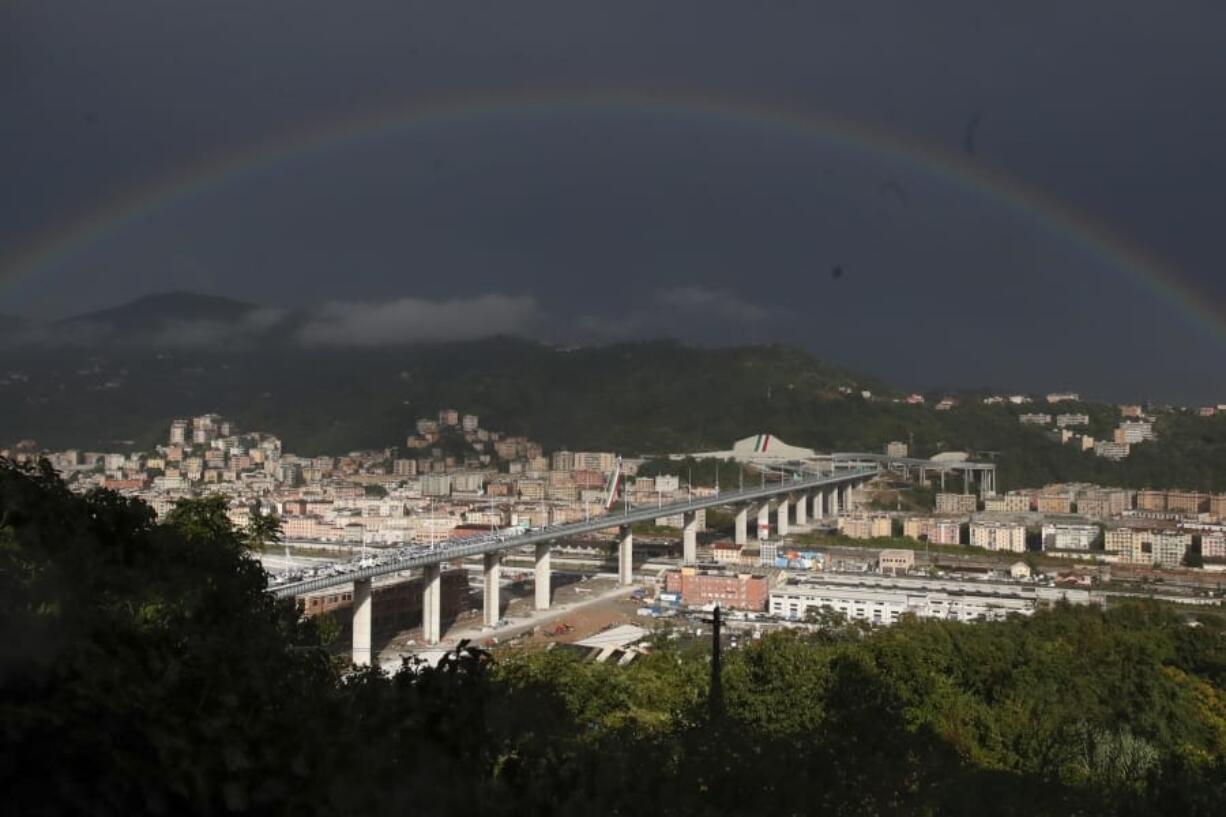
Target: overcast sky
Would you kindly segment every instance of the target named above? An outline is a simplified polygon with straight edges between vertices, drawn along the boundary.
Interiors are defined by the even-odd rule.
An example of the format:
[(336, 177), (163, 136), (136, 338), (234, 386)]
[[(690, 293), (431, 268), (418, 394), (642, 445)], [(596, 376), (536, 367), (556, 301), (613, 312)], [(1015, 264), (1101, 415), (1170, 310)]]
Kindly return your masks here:
[[(1056, 221), (882, 151), (753, 118), (700, 115), (668, 100), (720, 98), (729, 107), (765, 106), (798, 117), (840, 118), (963, 166), (1017, 179), (1155, 255), (1183, 278), (1220, 327), (1226, 313), (1226, 4), (1208, 0), (985, 3), (981, 0), (732, 2), (720, 0), (586, 2), (322, 0), (8, 0), (0, 15), (0, 312), (51, 318), (108, 306), (151, 292), (190, 288), (276, 306), (320, 306), (313, 342), (375, 342), (407, 320), (446, 339), (470, 313), (492, 328), (565, 341), (672, 335), (700, 342), (785, 341), (804, 345), (822, 357), (911, 385), (1073, 387), (1103, 396), (1226, 402), (1226, 341)], [(217, 183), (83, 242), (68, 241), (80, 220), (115, 211), (114, 202), (253, 145), (429, 99), (540, 97), (548, 90), (596, 104), (516, 107), (334, 142)], [(616, 94), (655, 96), (652, 106), (600, 106)], [(29, 262), (36, 246), (59, 246), (68, 252)]]

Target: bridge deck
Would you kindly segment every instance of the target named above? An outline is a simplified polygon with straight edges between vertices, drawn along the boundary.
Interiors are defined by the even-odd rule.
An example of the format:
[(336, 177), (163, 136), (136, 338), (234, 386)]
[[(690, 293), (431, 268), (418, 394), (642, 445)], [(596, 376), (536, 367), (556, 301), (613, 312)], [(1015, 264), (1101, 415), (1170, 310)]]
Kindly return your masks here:
[[(430, 550), (424, 546), (398, 548), (394, 553), (380, 555), (378, 564), (268, 587), (269, 592), (279, 598), (290, 597), (401, 571), (493, 552), (504, 551), (553, 540), (708, 508), (754, 501), (805, 490), (864, 480), (880, 473), (880, 468), (841, 471), (831, 474), (767, 484), (761, 487), (695, 498), (684, 501), (611, 513), (580, 522), (566, 523), (533, 530), (517, 535), (484, 535), (449, 541)], [(342, 562), (316, 568), (326, 571), (341, 565), (351, 569), (353, 562)]]

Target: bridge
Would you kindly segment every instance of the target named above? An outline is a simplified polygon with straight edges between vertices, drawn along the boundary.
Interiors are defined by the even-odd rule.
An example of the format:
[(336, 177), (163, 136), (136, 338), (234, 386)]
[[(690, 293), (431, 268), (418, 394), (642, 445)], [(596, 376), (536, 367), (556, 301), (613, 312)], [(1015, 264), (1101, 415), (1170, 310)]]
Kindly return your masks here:
[(618, 529), (618, 577), (625, 586), (633, 583), (633, 524), (670, 516), (681, 516), (683, 562), (697, 562), (698, 511), (713, 507), (736, 506), (734, 533), (736, 544), (748, 543), (748, 518), (755, 511), (759, 530), (769, 529), (773, 501), (778, 535), (787, 535), (791, 524), (806, 525), (811, 507), (813, 520), (838, 515), (840, 507), (850, 507), (851, 490), (877, 476), (881, 470), (877, 465), (818, 475), (792, 474), (757, 487), (692, 498), (683, 501), (636, 508), (628, 506), (588, 520), (536, 528), (517, 534), (497, 532), (450, 540), (434, 545), (410, 545), (377, 556), (334, 563), (302, 571), (291, 571), (273, 576), (268, 591), (278, 598), (294, 597), (338, 586), (353, 584), (353, 662), (364, 666), (371, 661), (372, 605), (372, 579), (417, 568), (423, 570), (423, 640), (430, 645), (441, 640), (441, 563), (481, 555), (484, 569), (484, 623), (493, 627), (499, 619), (501, 554), (512, 549), (535, 546), (535, 609), (549, 609), (551, 597), (550, 553), (556, 540), (614, 528)]

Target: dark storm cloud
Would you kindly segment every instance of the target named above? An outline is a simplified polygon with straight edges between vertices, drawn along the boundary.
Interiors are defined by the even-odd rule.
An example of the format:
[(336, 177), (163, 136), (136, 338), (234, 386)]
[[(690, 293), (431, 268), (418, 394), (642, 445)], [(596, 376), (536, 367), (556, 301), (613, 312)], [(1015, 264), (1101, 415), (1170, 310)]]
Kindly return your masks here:
[(350, 346), (372, 346), (429, 341), (465, 340), (505, 334), (535, 335), (540, 329), (545, 319), (534, 297), (489, 294), (469, 299), (454, 299), (438, 302), (415, 298), (403, 298), (385, 302), (342, 302), (328, 303), (319, 308), (295, 334), (296, 339), (307, 345)]
[[(1209, 369), (1173, 373), (1170, 360), (1213, 359), (1223, 346), (1056, 225), (877, 154), (750, 122), (696, 117), (542, 111), (430, 127), (348, 143), (257, 172), (139, 220), (0, 288), (0, 310), (61, 316), (158, 290), (197, 289), (302, 309), (319, 318), (303, 339), (372, 343), (413, 332), (462, 331), (427, 314), (438, 303), (484, 304), (497, 293), (518, 293), (516, 305), (480, 316), (507, 331), (586, 332), (596, 335), (673, 332), (710, 343), (777, 338), (803, 343), (820, 355), (912, 382), (1085, 383), (1124, 394), (1135, 384), (1197, 398), (1219, 398), (1226, 381)], [(209, 157), (412, 99), (564, 87), (580, 97), (614, 89), (752, 100), (797, 113), (832, 114), (1019, 178), (1115, 229), (1185, 271), (1208, 304), (1226, 301), (1225, 252), (1219, 240), (1223, 164), (1226, 5), (1208, 2), (1040, 2), (990, 6), (971, 0), (743, 4), (729, 0), (662, 2), (325, 2), (318, 0), (176, 4), (138, 0), (26, 2), (0, 7), (0, 267), (58, 225)], [(213, 338), (219, 326), (170, 326), (167, 338)]]

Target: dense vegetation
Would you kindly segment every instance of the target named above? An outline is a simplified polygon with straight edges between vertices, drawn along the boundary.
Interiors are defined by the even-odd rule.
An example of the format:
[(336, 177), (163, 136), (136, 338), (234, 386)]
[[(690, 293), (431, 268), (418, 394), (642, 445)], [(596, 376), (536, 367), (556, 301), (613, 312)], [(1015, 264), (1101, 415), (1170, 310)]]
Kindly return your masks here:
[[(0, 425), (5, 431), (4, 445), (29, 437), (48, 447), (123, 450), (125, 439), (144, 449), (164, 440), (171, 417), (214, 410), (235, 418), (244, 429), (268, 431), (281, 436), (290, 452), (310, 454), (402, 446), (416, 419), (448, 406), (479, 414), (485, 427), (532, 436), (550, 449), (565, 447), (642, 454), (725, 449), (736, 439), (767, 431), (788, 442), (821, 450), (880, 451), (889, 440), (910, 441), (921, 456), (944, 450), (995, 452), (1002, 489), (1078, 479), (1131, 487), (1164, 487), (1226, 491), (1226, 417), (1202, 418), (1175, 412), (1161, 416), (1158, 442), (1139, 446), (1127, 461), (1117, 464), (1051, 441), (1039, 430), (1019, 425), (1016, 406), (984, 406), (973, 396), (949, 412), (859, 396), (862, 388), (891, 399), (894, 389), (825, 364), (799, 350), (777, 346), (701, 349), (666, 341), (566, 350), (506, 337), (476, 342), (352, 350), (281, 346), (211, 353), (171, 349), (155, 352), (135, 347), (0, 350), (0, 372), (17, 372), (28, 379), (0, 378)], [(1060, 404), (1060, 410), (1090, 413), (1092, 435), (1106, 437), (1118, 418), (1114, 406)]]
[(21, 815), (285, 813), (306, 814), (983, 814), (1220, 814), (1226, 806), (1226, 644), (1220, 619), (1192, 629), (1159, 608), (1063, 609), (997, 624), (905, 623), (879, 632), (837, 623), (809, 636), (775, 634), (726, 654), (721, 697), (711, 700), (707, 649), (659, 635), (655, 653), (624, 668), (586, 664), (556, 652), (490, 657), (474, 650), (452, 656), (434, 670), (337, 674), (313, 625), (264, 593), (264, 575), (245, 550), (262, 532), (232, 530), (217, 503), (186, 502), (159, 525), (144, 505), (103, 491), (77, 498), (50, 472), (21, 470), (0, 463), (0, 780), (8, 812)]

